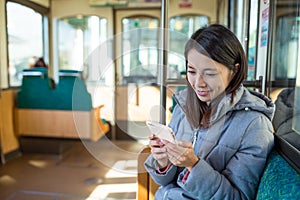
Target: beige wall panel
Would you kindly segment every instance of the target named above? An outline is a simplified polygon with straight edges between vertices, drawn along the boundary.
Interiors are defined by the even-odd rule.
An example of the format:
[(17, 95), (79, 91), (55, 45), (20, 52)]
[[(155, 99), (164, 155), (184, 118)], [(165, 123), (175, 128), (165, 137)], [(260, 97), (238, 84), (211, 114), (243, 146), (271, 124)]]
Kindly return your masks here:
[(78, 112), (74, 113), (71, 111), (49, 110), (25, 109), (18, 109), (18, 125), (20, 135), (35, 136), (59, 137), (76, 138), (80, 136), (84, 138), (88, 138), (90, 131), (89, 122), (90, 116), (90, 112)]
[(117, 97), (116, 104), (116, 112), (117, 110), (116, 116), (116, 120), (127, 120), (128, 112), (128, 87), (126, 86), (118, 86), (116, 92), (116, 99)]
[(87, 139), (95, 141), (99, 140), (108, 130), (104, 132), (99, 128), (97, 121), (95, 117), (95, 112), (93, 109), (91, 112), (81, 111), (73, 111), (51, 110), (24, 109), (23, 109), (17, 109), (18, 119), (18, 129), (19, 135), (26, 136), (52, 137), (65, 138), (72, 138)]
[(18, 149), (19, 148), (19, 144), (15, 133), (14, 124), (14, 102), (15, 90), (3, 90), (5, 91), (1, 91), (0, 104), (0, 130), (1, 142), (2, 150), (4, 154), (11, 152)]
[(179, 5), (179, 1), (177, 0), (170, 0), (169, 3), (170, 1), (168, 16), (170, 17), (187, 14), (191, 14), (204, 15), (209, 16), (211, 24), (212, 23), (216, 23), (217, 9), (217, 5), (216, 0), (209, 1), (209, 3), (207, 3), (207, 0), (202, 0), (192, 1), (192, 4), (190, 8), (180, 8)]

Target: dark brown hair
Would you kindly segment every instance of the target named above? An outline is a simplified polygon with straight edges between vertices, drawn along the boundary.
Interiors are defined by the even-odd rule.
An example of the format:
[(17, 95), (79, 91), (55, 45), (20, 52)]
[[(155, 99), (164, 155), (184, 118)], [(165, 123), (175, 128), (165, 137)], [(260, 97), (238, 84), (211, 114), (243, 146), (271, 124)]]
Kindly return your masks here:
[[(246, 56), (243, 48), (241, 44), (235, 35), (228, 29), (221, 25), (216, 24), (206, 27), (202, 28), (196, 31), (191, 37), (186, 44), (185, 48), (185, 52), (186, 66), (187, 68), (187, 55), (191, 49), (196, 49), (200, 53), (210, 58), (215, 61), (224, 65), (230, 69), (230, 70), (234, 70), (235, 74), (233, 78), (225, 90), (225, 94), (232, 93), (234, 97), (236, 91), (239, 87), (247, 75), (247, 70), (248, 66)], [(200, 101), (189, 82), (188, 83), (187, 87), (186, 110), (186, 114), (189, 121), (194, 128), (207, 128), (209, 125), (209, 120), (211, 115), (216, 107), (218, 103), (214, 103), (213, 106), (209, 106), (204, 102)], [(217, 101), (222, 99), (220, 97)], [(238, 64), (238, 67), (235, 66)], [(233, 103), (233, 97), (232, 100)]]

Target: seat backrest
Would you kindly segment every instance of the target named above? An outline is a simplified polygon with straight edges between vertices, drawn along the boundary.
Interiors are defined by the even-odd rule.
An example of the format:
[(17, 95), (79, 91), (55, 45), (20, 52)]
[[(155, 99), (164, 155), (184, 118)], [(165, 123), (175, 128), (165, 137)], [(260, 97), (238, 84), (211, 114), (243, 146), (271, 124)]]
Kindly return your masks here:
[(92, 103), (91, 96), (87, 89), (86, 85), (84, 81), (81, 77), (81, 72), (73, 70), (60, 70), (59, 82), (57, 86), (57, 90), (60, 108), (60, 109), (65, 110), (80, 110), (87, 111), (92, 109)]
[(51, 87), (50, 79), (48, 78), (46, 68), (34, 68), (30, 69), (24, 70), (24, 74), (22, 84), (18, 93), (17, 102), (18, 108), (33, 109), (65, 110), (69, 110), (90, 111), (92, 108), (92, 99), (90, 94), (87, 90), (87, 88), (84, 81), (81, 77), (81, 73), (77, 71), (71, 70), (64, 70), (61, 74), (58, 85), (54, 88)]
[(281, 154), (289, 163), (292, 166), (300, 173), (300, 135), (297, 131), (298, 122), (300, 121), (300, 108), (295, 100), (297, 100), (296, 95), (300, 93), (300, 88), (296, 87), (297, 88), (288, 88), (281, 91), (278, 96), (275, 102), (276, 108), (273, 121), (273, 126), (275, 130), (275, 139), (276, 145), (278, 150)]
[(17, 102), (17, 106), (20, 108), (30, 108), (37, 109), (42, 107), (46, 108), (51, 107), (48, 100), (49, 100), (49, 93), (52, 93), (52, 89), (48, 78), (46, 69), (44, 68), (34, 68), (32, 69), (27, 69), (23, 70), (23, 73), (22, 84), (19, 91), (18, 90)]

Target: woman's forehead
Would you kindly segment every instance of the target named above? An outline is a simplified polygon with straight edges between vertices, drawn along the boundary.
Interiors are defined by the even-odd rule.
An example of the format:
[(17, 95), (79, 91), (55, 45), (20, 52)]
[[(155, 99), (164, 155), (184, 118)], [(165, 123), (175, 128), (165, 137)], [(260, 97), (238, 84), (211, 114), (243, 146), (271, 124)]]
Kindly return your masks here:
[(202, 53), (201, 53), (195, 49), (194, 48), (190, 50), (187, 55), (187, 59), (190, 60), (200, 60), (210, 62), (208, 61), (212, 62), (213, 61), (209, 56), (205, 55)]
[(187, 55), (187, 59), (188, 65), (195, 67), (199, 67), (204, 66), (210, 68), (217, 68), (216, 63), (217, 62), (207, 56), (200, 53), (196, 50), (195, 49), (191, 49), (188, 53)]

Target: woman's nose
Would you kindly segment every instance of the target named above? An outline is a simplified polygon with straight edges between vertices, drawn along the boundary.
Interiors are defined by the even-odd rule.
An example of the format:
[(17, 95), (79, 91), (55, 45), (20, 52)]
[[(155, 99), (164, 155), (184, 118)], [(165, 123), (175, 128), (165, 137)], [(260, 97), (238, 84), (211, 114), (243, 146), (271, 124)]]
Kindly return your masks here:
[(202, 74), (198, 74), (196, 78), (195, 86), (200, 87), (205, 87), (206, 85), (206, 83), (203, 75)]

